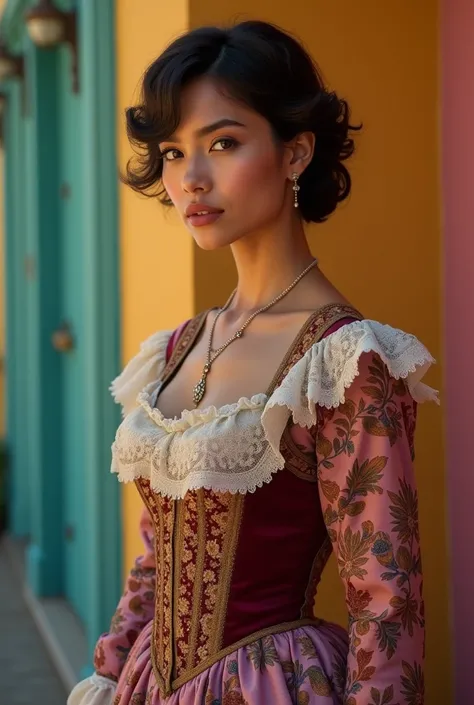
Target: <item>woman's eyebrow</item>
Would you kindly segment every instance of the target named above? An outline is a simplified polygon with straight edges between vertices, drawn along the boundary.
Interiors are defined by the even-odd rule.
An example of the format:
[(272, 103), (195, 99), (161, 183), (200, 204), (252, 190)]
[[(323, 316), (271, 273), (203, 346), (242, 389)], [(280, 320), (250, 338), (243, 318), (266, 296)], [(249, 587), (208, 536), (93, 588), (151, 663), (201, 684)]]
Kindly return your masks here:
[(224, 118), (209, 125), (203, 127), (197, 130), (195, 134), (199, 137), (205, 136), (215, 131), (224, 127), (231, 126), (245, 127), (245, 125), (233, 119), (228, 118)]
[[(194, 133), (196, 137), (203, 137), (210, 134), (219, 129), (230, 126), (246, 127), (243, 123), (229, 118), (223, 118), (213, 123), (205, 126), (198, 129)], [(177, 135), (171, 135), (168, 141), (178, 142), (180, 141)]]

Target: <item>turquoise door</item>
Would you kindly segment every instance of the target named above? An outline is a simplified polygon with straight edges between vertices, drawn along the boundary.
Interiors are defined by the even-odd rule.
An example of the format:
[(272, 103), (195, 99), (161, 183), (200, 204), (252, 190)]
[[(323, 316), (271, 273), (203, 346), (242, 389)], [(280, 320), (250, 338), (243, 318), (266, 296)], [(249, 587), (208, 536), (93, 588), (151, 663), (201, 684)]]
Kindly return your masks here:
[(31, 300), (31, 271), (34, 260), (29, 255), (27, 232), (27, 210), (20, 206), (19, 194), (24, 188), (27, 171), (24, 121), (22, 117), (22, 101), (21, 86), (15, 84), (10, 87), (9, 98), (9, 109), (4, 120), (4, 130), (9, 138), (5, 154), (5, 189), (4, 193), (5, 225), (8, 236), (5, 240), (5, 286), (3, 290), (8, 308), (6, 337), (7, 349), (7, 378), (6, 391), (7, 429), (11, 467), (16, 468), (9, 478), (10, 510), (10, 530), (13, 535), (26, 539), (30, 536), (31, 526), (30, 488), (32, 484), (30, 459), (31, 447), (31, 405), (22, 403), (22, 399), (30, 401), (31, 381), (27, 353), (31, 346), (31, 313), (29, 304)]
[[(118, 373), (120, 356), (117, 207), (114, 0), (56, 0), (57, 7), (77, 10), (79, 91), (72, 91), (71, 52), (67, 45), (48, 50), (38, 48), (26, 37), (21, 0), (7, 0), (0, 22), (2, 36), (10, 42), (15, 53), (24, 53), (25, 81), (12, 80), (5, 120), (7, 247), (7, 393), (8, 441), (11, 452), (10, 529), (14, 535), (30, 537), (26, 559), (26, 576), (31, 592), (38, 597), (64, 596), (83, 624), (91, 660), (97, 636), (107, 628), (121, 591), (121, 520), (118, 482), (108, 471), (111, 445), (120, 416), (107, 391), (111, 379)], [(74, 342), (69, 350), (59, 349), (67, 336)], [(27, 105), (20, 102), (22, 87), (26, 87)]]
[(61, 369), (60, 403), (62, 410), (62, 436), (63, 538), (64, 591), (69, 602), (80, 618), (86, 623), (86, 585), (85, 522), (87, 514), (85, 503), (85, 437), (84, 384), (85, 366), (83, 341), (84, 337), (83, 303), (86, 280), (84, 261), (82, 172), (81, 155), (81, 93), (73, 93), (70, 68), (71, 56), (68, 48), (63, 46), (59, 49), (57, 81), (58, 110), (59, 180), (59, 289), (61, 293), (59, 329), (72, 337), (73, 348), (59, 353)]

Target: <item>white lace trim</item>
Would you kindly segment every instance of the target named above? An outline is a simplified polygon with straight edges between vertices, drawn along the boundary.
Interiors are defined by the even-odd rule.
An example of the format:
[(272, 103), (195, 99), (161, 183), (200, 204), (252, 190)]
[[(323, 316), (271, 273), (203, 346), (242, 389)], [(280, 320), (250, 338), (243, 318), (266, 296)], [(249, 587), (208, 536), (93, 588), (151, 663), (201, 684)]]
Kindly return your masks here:
[(277, 453), (279, 448), (281, 436), (291, 414), (295, 423), (309, 428), (317, 423), (316, 405), (334, 408), (345, 402), (345, 393), (359, 373), (359, 360), (362, 353), (374, 352), (381, 358), (393, 378), (406, 380), (408, 388), (414, 400), (420, 403), (429, 400), (439, 403), (438, 393), (420, 381), (434, 361), (427, 349), (415, 336), (371, 320), (361, 320), (346, 325), (311, 347), (293, 367), (269, 400), (262, 415), (262, 423), (268, 440)]
[(161, 375), (164, 369), (166, 361), (166, 349), (173, 331), (160, 331), (152, 335), (141, 344), (139, 352), (129, 362), (118, 377), (113, 380), (109, 387), (115, 402), (122, 404), (122, 413), (124, 417), (137, 406), (137, 395), (150, 381), (158, 379)]
[(152, 382), (138, 395), (137, 400), (151, 418), (160, 426), (170, 433), (181, 431), (219, 419), (235, 416), (239, 411), (248, 410), (263, 409), (268, 399), (267, 395), (263, 393), (256, 394), (250, 398), (241, 397), (237, 402), (220, 407), (212, 406), (205, 408), (199, 408), (191, 410), (184, 410), (179, 417), (172, 419), (166, 418), (155, 405), (162, 385), (161, 380), (157, 384)]
[(257, 489), (270, 482), (274, 474), (283, 468), (284, 464), (274, 454), (269, 444), (261, 459), (252, 469), (233, 474), (229, 472), (214, 472), (207, 470), (194, 470), (180, 480), (175, 479), (169, 474), (160, 473), (156, 468), (140, 463), (124, 467), (114, 458), (112, 462), (111, 471), (118, 474), (119, 480), (124, 483), (131, 482), (141, 478), (150, 480), (150, 486), (155, 492), (172, 499), (183, 499), (187, 492), (198, 489), (204, 489), (235, 494), (241, 494), (254, 493)]
[(69, 695), (67, 701), (67, 705), (112, 705), (116, 689), (117, 682), (94, 673), (92, 676), (77, 683)]
[(276, 454), (266, 440), (260, 421), (267, 397), (261, 394), (218, 409), (214, 407), (183, 413), (179, 419), (166, 419), (159, 410), (151, 406), (156, 394), (153, 384), (138, 396), (141, 408), (130, 413), (119, 428), (112, 449), (112, 472), (117, 473), (121, 481), (127, 482), (142, 478), (148, 479), (153, 491), (176, 499), (184, 497), (189, 490), (200, 488), (213, 489), (224, 492), (241, 493), (252, 492), (271, 480), (272, 474), (284, 466), (283, 458)]
[[(291, 414), (296, 424), (310, 427), (316, 423), (316, 406), (335, 407), (344, 402), (345, 392), (359, 373), (359, 360), (362, 353), (373, 352), (379, 355), (393, 377), (406, 379), (409, 390), (416, 401), (437, 400), (437, 392), (421, 383), (421, 379), (434, 360), (424, 346), (413, 336), (374, 321), (364, 320), (349, 324), (312, 346), (290, 370), (281, 384), (269, 398), (264, 394), (258, 394), (249, 399), (244, 397), (230, 405), (185, 411), (178, 418), (168, 419), (154, 406), (161, 384), (155, 377), (150, 379), (157, 369), (162, 369), (169, 332), (154, 337), (154, 348), (141, 358), (146, 366), (146, 375), (133, 360), (129, 365), (134, 374), (127, 375), (116, 396), (122, 403), (125, 398), (129, 409), (133, 386), (136, 394), (133, 406), (119, 428), (112, 449), (112, 472), (116, 473), (121, 481), (127, 482), (142, 478), (148, 479), (153, 490), (172, 498), (182, 498), (190, 490), (200, 488), (242, 493), (251, 492), (271, 480), (273, 474), (285, 466), (280, 450), (281, 437)], [(134, 387), (145, 380), (146, 387)]]

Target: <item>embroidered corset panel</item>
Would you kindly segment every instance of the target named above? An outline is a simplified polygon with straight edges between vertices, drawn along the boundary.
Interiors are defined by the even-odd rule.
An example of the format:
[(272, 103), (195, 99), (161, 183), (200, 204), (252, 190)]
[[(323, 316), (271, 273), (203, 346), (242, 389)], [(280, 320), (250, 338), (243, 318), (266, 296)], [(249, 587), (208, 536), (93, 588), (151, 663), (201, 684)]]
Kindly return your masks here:
[(320, 507), (316, 483), (308, 483), (288, 471), (276, 473), (272, 481), (252, 494), (217, 492), (203, 488), (189, 491), (183, 499), (174, 500), (151, 491), (148, 480), (136, 480), (139, 490), (151, 514), (155, 528), (156, 562), (156, 600), (152, 650), (155, 673), (164, 693), (169, 693), (220, 658), (226, 648), (240, 642), (249, 643), (266, 630), (274, 632), (300, 620), (313, 622), (314, 593), (322, 569), (331, 551)]

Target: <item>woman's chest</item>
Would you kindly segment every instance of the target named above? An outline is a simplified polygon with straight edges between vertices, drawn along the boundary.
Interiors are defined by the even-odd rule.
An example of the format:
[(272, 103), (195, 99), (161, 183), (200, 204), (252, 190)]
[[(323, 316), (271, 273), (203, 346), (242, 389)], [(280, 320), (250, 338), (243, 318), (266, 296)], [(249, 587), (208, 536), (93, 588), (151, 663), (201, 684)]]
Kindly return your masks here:
[[(203, 379), (204, 395), (198, 405), (201, 409), (213, 406), (219, 408), (236, 402), (242, 398), (250, 399), (257, 394), (268, 393), (274, 385), (282, 366), (287, 359), (290, 349), (294, 347), (295, 338), (307, 316), (300, 314), (289, 321), (283, 316), (275, 316), (255, 323), (255, 328), (244, 332), (242, 337), (232, 342), (215, 358), (215, 353), (232, 335), (234, 330), (230, 328), (223, 329), (218, 337), (214, 335), (211, 347), (211, 364), (208, 366), (208, 355), (210, 343), (210, 332), (214, 313), (211, 313), (207, 322), (195, 343), (174, 368), (160, 391), (156, 404), (165, 417), (172, 419), (180, 416), (184, 409), (190, 410), (195, 408), (194, 397), (194, 388)], [(204, 371), (207, 364), (208, 372)]]

